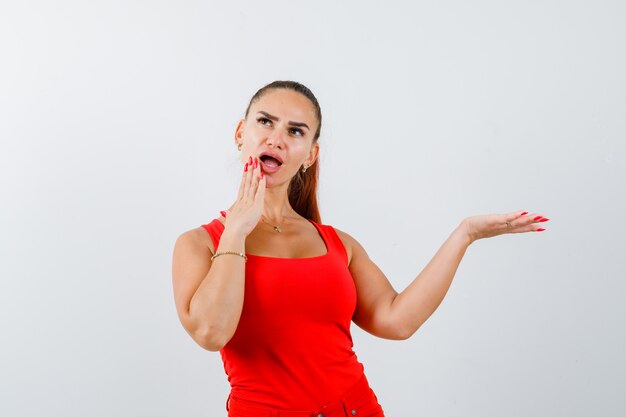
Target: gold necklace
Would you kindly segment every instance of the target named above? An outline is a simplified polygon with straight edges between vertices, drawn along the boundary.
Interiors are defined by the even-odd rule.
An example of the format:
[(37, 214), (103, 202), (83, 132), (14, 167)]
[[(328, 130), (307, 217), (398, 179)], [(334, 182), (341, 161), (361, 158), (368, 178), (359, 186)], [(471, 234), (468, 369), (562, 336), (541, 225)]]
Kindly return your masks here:
[(275, 231), (281, 233), (279, 232), (283, 232), (282, 231), (280, 227), (280, 225), (274, 225), (270, 223), (265, 220), (263, 214), (261, 218), (265, 223), (266, 223), (272, 226), (274, 230)]

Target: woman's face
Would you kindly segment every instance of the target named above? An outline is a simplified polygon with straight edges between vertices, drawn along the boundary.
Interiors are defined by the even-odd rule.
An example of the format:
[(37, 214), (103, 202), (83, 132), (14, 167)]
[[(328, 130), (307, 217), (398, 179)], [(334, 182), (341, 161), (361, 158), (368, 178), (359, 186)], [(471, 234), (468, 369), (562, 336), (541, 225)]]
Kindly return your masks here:
[(312, 165), (317, 157), (319, 146), (312, 143), (318, 124), (313, 104), (303, 95), (292, 90), (284, 89), (272, 89), (251, 105), (246, 119), (239, 122), (235, 135), (236, 142), (242, 144), (241, 163), (247, 162), (249, 157), (258, 158), (265, 152), (273, 153), (283, 164), (275, 164), (270, 160), (260, 159), (261, 167), (266, 177), (267, 184), (276, 184), (290, 181), (304, 163), (307, 167)]

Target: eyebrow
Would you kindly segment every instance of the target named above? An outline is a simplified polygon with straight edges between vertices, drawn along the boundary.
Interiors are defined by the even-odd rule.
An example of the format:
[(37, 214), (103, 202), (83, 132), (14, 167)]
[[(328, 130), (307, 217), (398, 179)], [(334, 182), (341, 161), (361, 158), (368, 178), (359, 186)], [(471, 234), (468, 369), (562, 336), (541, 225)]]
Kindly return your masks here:
[[(294, 126), (301, 127), (305, 127), (309, 130), (310, 130), (309, 126), (305, 123), (301, 122), (289, 121), (288, 124)], [(279, 118), (268, 113), (263, 111), (258, 111), (258, 113), (260, 113), (264, 115), (268, 118), (274, 121), (279, 121)]]

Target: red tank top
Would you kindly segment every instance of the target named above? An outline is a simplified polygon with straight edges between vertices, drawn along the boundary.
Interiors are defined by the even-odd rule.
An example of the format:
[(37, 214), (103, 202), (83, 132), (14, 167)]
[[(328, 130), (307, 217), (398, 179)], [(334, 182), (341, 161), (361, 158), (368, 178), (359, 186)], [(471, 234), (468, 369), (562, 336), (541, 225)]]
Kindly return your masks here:
[[(274, 408), (300, 410), (313, 408), (340, 399), (343, 394), (357, 383), (365, 370), (355, 355), (350, 330), (351, 321), (356, 305), (356, 289), (348, 267), (347, 253), (334, 227), (309, 220), (317, 229), (325, 243), (327, 251), (324, 255), (306, 258), (278, 258), (246, 254), (244, 303), (241, 317), (233, 337), (220, 351), (233, 396)], [(217, 218), (202, 226), (208, 232), (216, 249), (225, 226)]]

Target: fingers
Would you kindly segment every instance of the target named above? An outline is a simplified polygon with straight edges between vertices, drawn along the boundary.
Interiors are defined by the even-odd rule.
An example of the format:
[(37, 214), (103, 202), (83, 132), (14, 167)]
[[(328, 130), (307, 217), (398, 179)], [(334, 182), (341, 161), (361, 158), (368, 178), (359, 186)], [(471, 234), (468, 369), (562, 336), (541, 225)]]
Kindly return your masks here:
[[(263, 173), (258, 159), (249, 157), (249, 160), (244, 164), (242, 178), (237, 199), (236, 205), (243, 204), (241, 207), (245, 208), (251, 205), (258, 205), (263, 206), (266, 183), (266, 179)], [(249, 164), (251, 160), (253, 164)]]
[(542, 223), (548, 221), (548, 218), (536, 213), (529, 213), (525, 211), (518, 211), (516, 212), (510, 213), (503, 216), (504, 228), (510, 233), (519, 233), (533, 231), (542, 231), (546, 229), (534, 223)]
[(249, 161), (253, 161), (252, 160), (251, 156), (244, 166), (244, 184), (243, 191), (242, 200), (247, 200), (249, 193), (250, 188), (251, 186), (251, 182), (253, 174), (252, 163)]
[(248, 175), (247, 180), (246, 187), (244, 191), (244, 199), (249, 200), (254, 200), (257, 193), (257, 189), (259, 184), (261, 173), (261, 168), (257, 158), (255, 158), (252, 164), (248, 166)]
[(249, 164), (250, 164), (252, 160), (251, 156), (249, 156), (248, 161), (244, 164), (243, 168), (242, 177), (238, 194), (237, 199), (238, 201), (243, 199), (243, 198), (246, 194), (246, 187), (249, 181), (249, 174), (248, 176), (249, 168)]
[(255, 195), (254, 196), (254, 200), (255, 204), (259, 204), (262, 207), (264, 203), (264, 197), (266, 186), (266, 179), (261, 170), (261, 176), (258, 182), (258, 187)]
[(258, 162), (255, 158), (252, 164), (248, 166), (248, 173), (250, 176), (249, 182), (247, 190), (246, 199), (249, 200), (253, 199), (255, 194), (258, 181), (257, 179), (259, 174), (258, 173)]

